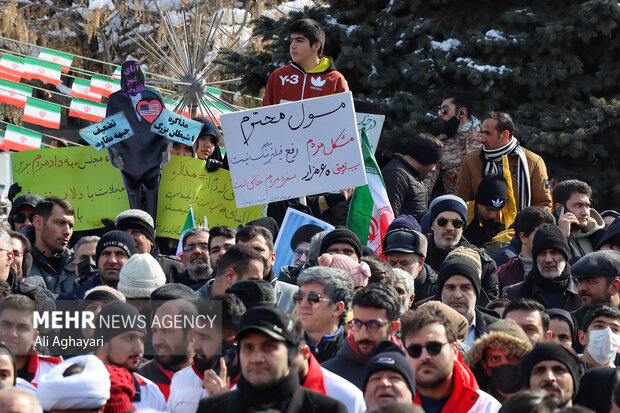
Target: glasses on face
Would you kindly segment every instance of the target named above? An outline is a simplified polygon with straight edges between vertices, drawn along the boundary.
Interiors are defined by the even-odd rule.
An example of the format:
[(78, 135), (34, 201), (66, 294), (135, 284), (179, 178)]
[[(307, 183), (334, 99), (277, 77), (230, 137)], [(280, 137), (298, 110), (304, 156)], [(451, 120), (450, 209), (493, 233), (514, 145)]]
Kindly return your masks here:
[(204, 251), (208, 251), (208, 244), (206, 243), (200, 243), (198, 244), (189, 244), (184, 247), (183, 246), (183, 251), (186, 252), (191, 252), (197, 249), (203, 250)]
[(381, 327), (385, 325), (390, 323), (389, 321), (383, 322), (376, 320), (369, 320), (364, 322), (358, 319), (352, 319), (348, 324), (351, 329), (356, 332), (361, 330), (362, 326), (366, 326), (367, 330), (374, 333)]
[(453, 110), (457, 110), (457, 108), (450, 108), (447, 106), (441, 106), (443, 107), (438, 107), (438, 112), (444, 115), (445, 115), (449, 114), (447, 113)]
[(301, 257), (303, 255), (308, 256), (309, 251), (297, 248), (294, 252), (296, 256)]
[(297, 304), (301, 303), (302, 299), (307, 296), (307, 300), (310, 304), (314, 305), (318, 305), (322, 301), (330, 301), (330, 298), (322, 298), (321, 294), (312, 291), (307, 293), (300, 291), (296, 291), (298, 292), (294, 293), (292, 298), (294, 303)]
[(434, 356), (438, 355), (441, 351), (444, 345), (449, 344), (448, 342), (444, 343), (434, 341), (430, 341), (426, 345), (414, 344), (409, 345), (406, 349), (410, 357), (414, 358), (418, 358), (422, 355), (422, 351), (425, 347), (430, 356)]
[(19, 214), (14, 216), (14, 222), (20, 224), (21, 224), (25, 223), (27, 219), (31, 222), (33, 222), (34, 214), (24, 215), (26, 214)]
[(452, 224), (455, 229), (459, 229), (463, 227), (464, 225), (464, 221), (459, 219), (448, 219), (441, 217), (436, 220), (437, 225), (441, 227), (445, 227), (449, 222), (452, 222)]

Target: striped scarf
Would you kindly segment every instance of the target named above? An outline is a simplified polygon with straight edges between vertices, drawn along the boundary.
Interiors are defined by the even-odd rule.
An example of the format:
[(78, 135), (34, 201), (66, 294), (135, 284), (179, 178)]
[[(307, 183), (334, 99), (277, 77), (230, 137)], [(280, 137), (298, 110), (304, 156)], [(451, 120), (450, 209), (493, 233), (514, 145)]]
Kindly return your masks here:
[(484, 167), (484, 175), (502, 175), (502, 155), (517, 155), (519, 160), (517, 166), (517, 176), (519, 200), (519, 210), (529, 206), (531, 201), (531, 189), (529, 172), (527, 160), (524, 152), (516, 138), (511, 137), (510, 141), (502, 147), (491, 150), (487, 150), (482, 146), (482, 151), (486, 161)]

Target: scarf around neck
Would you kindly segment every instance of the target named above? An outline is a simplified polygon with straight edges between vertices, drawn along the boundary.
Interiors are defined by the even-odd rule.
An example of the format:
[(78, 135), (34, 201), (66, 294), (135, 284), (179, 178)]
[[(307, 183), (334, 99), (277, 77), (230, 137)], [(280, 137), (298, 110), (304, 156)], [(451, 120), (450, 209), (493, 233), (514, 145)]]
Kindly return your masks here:
[(299, 380), (297, 372), (292, 368), (288, 375), (281, 378), (269, 385), (260, 387), (256, 387), (249, 383), (242, 374), (237, 383), (237, 387), (240, 397), (247, 406), (259, 407), (266, 404), (276, 402), (281, 405), (292, 396), (299, 384)]
[(519, 211), (531, 204), (531, 189), (529, 172), (527, 160), (524, 152), (514, 135), (507, 144), (497, 149), (488, 150), (482, 147), (482, 152), (485, 158), (484, 171), (484, 175), (502, 175), (502, 155), (510, 156), (514, 154), (518, 156), (517, 171), (517, 176), (519, 199)]

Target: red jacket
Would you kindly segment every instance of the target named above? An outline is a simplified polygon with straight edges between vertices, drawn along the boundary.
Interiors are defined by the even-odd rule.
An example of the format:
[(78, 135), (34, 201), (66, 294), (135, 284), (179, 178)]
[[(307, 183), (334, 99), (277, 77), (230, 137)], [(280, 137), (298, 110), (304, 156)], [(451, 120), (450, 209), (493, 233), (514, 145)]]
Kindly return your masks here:
[(343, 75), (336, 70), (332, 62), (332, 58), (325, 57), (320, 60), (320, 64), (308, 72), (293, 62), (288, 65), (278, 68), (270, 75), (263, 100), (263, 106), (273, 105), (281, 103), (285, 101), (297, 101), (305, 99), (324, 96), (348, 91), (348, 85)]

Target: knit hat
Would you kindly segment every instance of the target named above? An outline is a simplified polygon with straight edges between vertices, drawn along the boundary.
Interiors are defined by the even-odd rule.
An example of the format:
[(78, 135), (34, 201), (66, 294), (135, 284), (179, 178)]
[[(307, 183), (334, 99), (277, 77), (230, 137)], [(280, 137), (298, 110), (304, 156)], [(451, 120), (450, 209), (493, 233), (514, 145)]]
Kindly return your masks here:
[[(37, 395), (45, 411), (83, 409), (96, 409), (105, 405), (110, 396), (110, 379), (109, 374), (103, 362), (93, 355), (83, 355), (70, 358), (55, 366), (38, 381)], [(75, 374), (65, 375), (68, 368), (75, 364), (82, 367)]]
[(441, 160), (443, 153), (443, 145), (438, 141), (430, 138), (429, 134), (425, 134), (423, 135), (416, 135), (409, 139), (409, 142), (407, 146), (407, 154), (424, 166), (437, 163)]
[(574, 395), (578, 390), (582, 370), (580, 365), (580, 361), (575, 354), (561, 345), (554, 342), (544, 342), (537, 345), (529, 352), (525, 355), (520, 364), (521, 377), (524, 381), (524, 386), (529, 388), (529, 381), (531, 372), (535, 365), (542, 361), (546, 361), (555, 360), (565, 365), (572, 377), (573, 383)]
[(361, 389), (365, 392), (366, 387), (371, 376), (375, 373), (381, 371), (392, 371), (400, 374), (407, 384), (413, 397), (415, 397), (415, 381), (413, 369), (407, 360), (403, 351), (395, 343), (388, 341), (381, 341), (375, 350), (372, 357), (367, 363), (364, 369)]
[(382, 245), (383, 253), (386, 254), (393, 252), (414, 253), (424, 258), (426, 257), (427, 249), (427, 238), (419, 232), (412, 230), (401, 228), (387, 232), (383, 239)]
[(354, 283), (354, 287), (362, 287), (366, 286), (371, 275), (370, 268), (366, 262), (358, 262), (347, 256), (340, 254), (323, 254), (318, 259), (319, 266), (343, 269), (349, 273)]
[(247, 309), (262, 306), (266, 306), (276, 308), (277, 304), (275, 291), (273, 285), (269, 282), (265, 280), (243, 280), (235, 283), (230, 287), (225, 290), (225, 294), (236, 294), (243, 303)]
[(404, 214), (395, 218), (392, 222), (387, 228), (386, 233), (391, 231), (395, 229), (407, 229), (415, 231), (422, 232), (422, 229), (416, 218), (411, 215)]
[(126, 232), (117, 230), (113, 230), (106, 233), (100, 238), (97, 244), (96, 249), (96, 257), (95, 261), (98, 262), (99, 257), (102, 251), (106, 248), (111, 246), (120, 248), (124, 250), (128, 257), (131, 257), (135, 252), (135, 244), (132, 237)]
[(107, 371), (108, 369), (111, 384), (110, 389), (110, 396), (106, 404), (104, 413), (127, 413), (132, 408), (131, 399), (135, 394), (136, 392), (133, 378), (130, 372), (124, 368), (111, 365), (106, 365)]
[(357, 235), (350, 230), (346, 228), (336, 228), (325, 235), (321, 244), (320, 250), (319, 254), (323, 254), (327, 252), (328, 248), (332, 245), (338, 243), (346, 243), (352, 246), (356, 253), (359, 259), (362, 255), (362, 250), (361, 243)]
[(471, 248), (460, 246), (450, 251), (446, 257), (446, 259), (453, 257), (460, 257), (465, 258), (472, 261), (476, 267), (478, 271), (480, 278), (482, 273), (482, 268), (481, 257), (479, 252)]
[(578, 278), (598, 277), (602, 276), (607, 277), (620, 277), (620, 253), (612, 250), (606, 251), (596, 251), (587, 254), (578, 260), (575, 264), (571, 266), (571, 273), (574, 278)]
[(438, 290), (440, 295), (446, 281), (451, 277), (455, 275), (460, 275), (466, 277), (471, 281), (477, 296), (480, 296), (481, 282), (481, 274), (480, 267), (476, 265), (474, 260), (459, 255), (455, 255), (451, 257), (447, 257), (445, 261), (442, 263), (439, 271), (438, 284)]
[(135, 254), (129, 259), (121, 269), (117, 289), (121, 292), (128, 298), (143, 298), (150, 297), (153, 292), (159, 287), (163, 286), (166, 282), (166, 277), (160, 265), (151, 254), (146, 253), (142, 254)]
[[(104, 343), (121, 334), (130, 331), (138, 331), (147, 334), (146, 327), (146, 322), (135, 307), (125, 302), (116, 301), (107, 304), (103, 307), (95, 320), (95, 338), (102, 338)], [(120, 317), (127, 322), (119, 323), (115, 323)]]
[(453, 211), (458, 213), (461, 217), (465, 224), (467, 223), (467, 204), (460, 197), (453, 195), (443, 195), (434, 199), (431, 203), (429, 207), (430, 211), (430, 222), (432, 223), (435, 219), (441, 212), (448, 211)]
[(196, 300), (199, 298), (198, 294), (192, 289), (188, 286), (178, 283), (167, 283), (157, 288), (151, 293), (150, 298), (151, 301), (164, 301), (177, 299)]
[(568, 240), (557, 225), (553, 224), (543, 224), (536, 232), (534, 236), (532, 248), (532, 255), (534, 259), (546, 249), (553, 249), (559, 251), (564, 257), (567, 262), (571, 255)]
[(151, 242), (155, 243), (155, 232), (153, 219), (150, 214), (139, 209), (129, 209), (118, 214), (116, 218), (116, 227), (118, 230), (125, 231), (129, 229), (136, 229), (142, 232)]
[(311, 239), (315, 234), (325, 230), (319, 226), (312, 224), (307, 224), (299, 227), (295, 232), (291, 238), (290, 244), (292, 252), (293, 250), (294, 252), (298, 245), (303, 242), (310, 243)]
[(432, 300), (424, 303), (419, 306), (419, 308), (426, 307), (430, 307), (436, 312), (438, 311), (442, 313), (444, 317), (450, 321), (456, 330), (457, 338), (462, 341), (467, 337), (469, 327), (469, 323), (466, 317), (461, 314), (455, 310), (451, 307), (439, 301)]
[(478, 204), (496, 208), (504, 208), (507, 198), (507, 194), (508, 188), (505, 179), (500, 175), (485, 175), (481, 181), (476, 192), (475, 201)]

